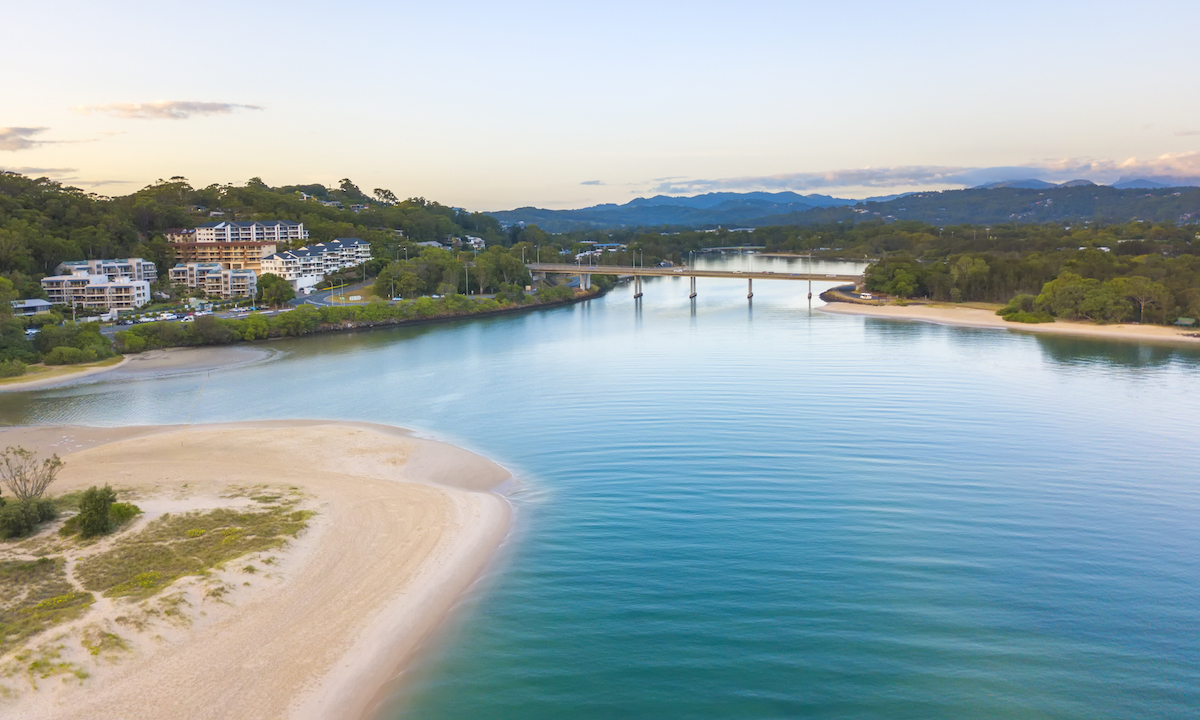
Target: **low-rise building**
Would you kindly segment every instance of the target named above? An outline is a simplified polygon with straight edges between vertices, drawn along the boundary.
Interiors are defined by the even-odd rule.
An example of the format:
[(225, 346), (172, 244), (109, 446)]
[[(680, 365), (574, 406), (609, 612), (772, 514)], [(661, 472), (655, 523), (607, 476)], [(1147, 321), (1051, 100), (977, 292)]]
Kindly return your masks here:
[(261, 241), (199, 242), (190, 241), (184, 242), (170, 243), (177, 261), (183, 263), (216, 263), (230, 269), (247, 269), (260, 272), (262, 257), (276, 253), (277, 245), (273, 242)]
[(325, 275), (344, 269), (355, 267), (371, 259), (371, 248), (367, 241), (357, 238), (340, 238), (324, 243), (318, 243), (295, 250), (276, 254), (263, 258), (261, 264), (262, 272), (276, 275), (286, 280), (298, 291), (315, 285), (323, 279)]
[(29, 316), (49, 312), (52, 306), (49, 301), (40, 299), (11, 300), (14, 315), (19, 316)]
[(261, 274), (261, 259), (276, 252), (278, 244), (306, 240), (309, 236), (302, 223), (286, 221), (258, 221), (254, 222), (219, 222), (202, 224), (191, 230), (172, 230), (168, 236), (177, 261), (181, 263), (218, 263), (228, 270), (251, 270)]
[(195, 227), (194, 242), (224, 242), (247, 241), (271, 242), (276, 244), (308, 239), (309, 235), (302, 223), (277, 220), (273, 221), (227, 222), (226, 221), (203, 224)]
[(257, 292), (257, 274), (251, 269), (226, 269), (218, 263), (179, 263), (169, 271), (172, 284), (184, 285), (190, 288), (204, 290), (207, 295), (228, 299), (239, 297), (254, 297)]
[(70, 275), (80, 272), (96, 275), (103, 275), (111, 281), (124, 279), (154, 282), (157, 278), (157, 269), (155, 263), (139, 258), (127, 258), (107, 260), (101, 259), (89, 260), (67, 261), (60, 263), (54, 272), (58, 275)]
[(163, 231), (165, 239), (170, 243), (174, 243), (193, 242), (195, 238), (195, 228), (170, 228)]
[(41, 284), (47, 295), (51, 304), (78, 305), (83, 307), (107, 310), (133, 310), (150, 302), (150, 281), (121, 277), (114, 280), (105, 275), (91, 273), (81, 267), (70, 274), (51, 276), (42, 279)]

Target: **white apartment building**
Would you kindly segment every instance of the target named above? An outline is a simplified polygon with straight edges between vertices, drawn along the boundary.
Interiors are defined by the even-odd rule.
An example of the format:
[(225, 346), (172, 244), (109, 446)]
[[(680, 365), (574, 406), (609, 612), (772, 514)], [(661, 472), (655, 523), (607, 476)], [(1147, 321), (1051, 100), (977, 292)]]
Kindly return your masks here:
[(120, 277), (112, 280), (106, 275), (92, 274), (85, 268), (79, 268), (70, 274), (51, 276), (42, 279), (41, 284), (52, 304), (77, 305), (88, 308), (107, 310), (133, 310), (150, 302), (150, 281)]
[(108, 280), (113, 281), (124, 279), (153, 282), (157, 279), (157, 269), (155, 263), (139, 258), (125, 258), (127, 259), (66, 261), (58, 265), (55, 271), (60, 276), (71, 275), (81, 272), (86, 274), (106, 276)]
[(207, 295), (228, 299), (239, 297), (255, 297), (257, 290), (257, 275), (253, 270), (243, 269), (225, 269), (220, 263), (181, 263), (168, 270), (172, 284), (181, 284), (191, 288), (203, 289)]
[(198, 225), (188, 242), (202, 243), (207, 242), (258, 242), (281, 243), (308, 239), (309, 233), (304, 229), (303, 224), (289, 221), (227, 222), (223, 221)]
[(263, 258), (261, 262), (262, 272), (274, 274), (286, 280), (298, 291), (315, 285), (323, 279), (325, 275), (344, 269), (355, 267), (371, 259), (371, 248), (367, 241), (357, 238), (340, 238), (326, 243), (319, 243), (292, 251), (274, 254)]

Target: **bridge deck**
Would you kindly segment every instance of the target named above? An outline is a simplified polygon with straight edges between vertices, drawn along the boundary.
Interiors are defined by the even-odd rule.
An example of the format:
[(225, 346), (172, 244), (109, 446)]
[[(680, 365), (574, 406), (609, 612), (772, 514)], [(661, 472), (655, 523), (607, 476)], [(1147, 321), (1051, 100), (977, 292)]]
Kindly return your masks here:
[(863, 275), (794, 273), (766, 271), (716, 270), (697, 269), (683, 266), (669, 267), (645, 267), (596, 265), (588, 266), (567, 264), (532, 263), (526, 266), (532, 272), (541, 272), (576, 275), (585, 274), (682, 277), (707, 277), (712, 278), (816, 281), (842, 283), (859, 282), (863, 280)]

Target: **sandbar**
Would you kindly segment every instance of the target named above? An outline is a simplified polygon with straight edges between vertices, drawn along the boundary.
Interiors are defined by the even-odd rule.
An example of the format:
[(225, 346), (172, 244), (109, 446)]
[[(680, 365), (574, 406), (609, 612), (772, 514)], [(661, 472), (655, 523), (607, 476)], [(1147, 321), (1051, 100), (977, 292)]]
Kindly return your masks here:
[(1126, 323), (1108, 325), (1058, 320), (1051, 323), (1028, 324), (1008, 322), (991, 310), (977, 308), (914, 304), (905, 306), (893, 305), (873, 305), (833, 302), (818, 308), (821, 312), (845, 315), (854, 315), (967, 327), (999, 329), (1012, 331), (1081, 336), (1103, 339), (1200, 345), (1200, 338), (1187, 336), (1197, 331), (1163, 326)]
[[(38, 681), (38, 688), (0, 699), (1, 716), (28, 718), (287, 718), (302, 720), (368, 717), (380, 693), (482, 571), (508, 530), (509, 504), (490, 490), (509, 479), (510, 473), (484, 457), (398, 429), (362, 423), (282, 421), (140, 428), (22, 427), (0, 429), (0, 443), (58, 453), (67, 463), (52, 493), (58, 494), (106, 483), (139, 499), (153, 515), (223, 502), (248, 502), (237, 491), (266, 484), (302, 493), (316, 513), (267, 581), (256, 576), (219, 603), (187, 594), (192, 614), (184, 627), (161, 626), (139, 634), (122, 631), (131, 649), (115, 661), (92, 663), (88, 678)], [(119, 613), (121, 602), (99, 597), (95, 607)]]

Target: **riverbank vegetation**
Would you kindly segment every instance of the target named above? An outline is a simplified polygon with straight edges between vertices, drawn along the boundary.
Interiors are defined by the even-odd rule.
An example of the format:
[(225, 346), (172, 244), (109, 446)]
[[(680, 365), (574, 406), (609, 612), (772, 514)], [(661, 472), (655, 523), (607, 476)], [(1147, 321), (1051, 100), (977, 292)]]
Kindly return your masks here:
[(163, 348), (220, 345), (282, 337), (295, 337), (340, 330), (377, 327), (509, 311), (570, 301), (576, 292), (568, 286), (542, 288), (532, 295), (514, 291), (498, 294), (496, 298), (473, 298), (458, 294), (434, 298), (429, 296), (391, 303), (378, 301), (354, 305), (326, 306), (302, 305), (292, 310), (274, 315), (252, 313), (245, 318), (231, 319), (204, 316), (189, 324), (162, 322), (136, 325), (116, 333), (115, 347), (121, 353), (134, 353)]

